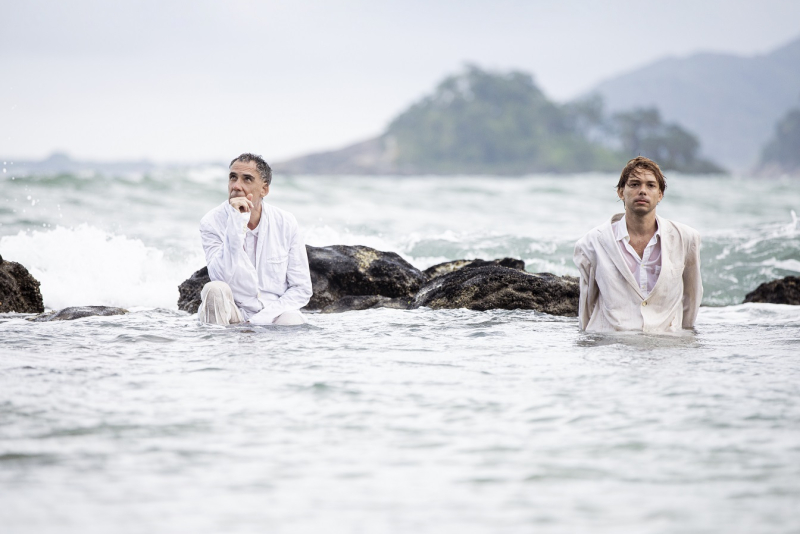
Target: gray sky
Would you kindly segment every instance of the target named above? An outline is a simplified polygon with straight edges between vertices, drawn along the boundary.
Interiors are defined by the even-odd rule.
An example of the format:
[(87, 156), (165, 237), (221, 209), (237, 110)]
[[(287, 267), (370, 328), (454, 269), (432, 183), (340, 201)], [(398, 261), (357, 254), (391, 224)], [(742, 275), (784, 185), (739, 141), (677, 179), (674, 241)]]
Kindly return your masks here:
[(750, 55), (767, 52), (800, 35), (800, 3), (795, 0), (705, 0), (658, 2), (623, 0), (590, 1), (366, 0), (316, 1), (98, 0), (0, 0), (0, 157), (41, 158), (58, 149), (78, 158), (102, 160), (149, 158), (158, 161), (219, 161), (250, 150), (274, 161), (312, 151), (335, 148), (378, 134), (397, 113), (433, 88), (444, 76), (457, 72), (468, 61), (490, 69), (519, 69), (532, 73), (544, 92), (562, 102), (588, 91), (596, 82), (666, 56), (682, 56), (705, 50)]

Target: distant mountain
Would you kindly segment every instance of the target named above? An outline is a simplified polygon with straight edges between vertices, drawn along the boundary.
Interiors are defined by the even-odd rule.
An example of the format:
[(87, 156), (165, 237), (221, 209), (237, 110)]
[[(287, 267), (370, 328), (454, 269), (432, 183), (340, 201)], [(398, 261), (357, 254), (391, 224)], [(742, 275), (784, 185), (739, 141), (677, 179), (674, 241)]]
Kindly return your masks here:
[(724, 173), (725, 169), (700, 156), (700, 143), (696, 136), (686, 130), (679, 125), (664, 123), (657, 108), (638, 108), (630, 111), (616, 113), (602, 123), (606, 132), (608, 141), (620, 145), (620, 152), (629, 157), (643, 155), (656, 161), (663, 170), (675, 170), (687, 173), (701, 174)]
[(763, 150), (759, 169), (761, 173), (766, 175), (775, 174), (789, 174), (800, 175), (800, 108), (796, 108), (789, 111), (776, 125), (773, 137)]
[(497, 73), (470, 66), (460, 74), (448, 77), (430, 94), (411, 106), (392, 121), (384, 133), (375, 138), (339, 150), (312, 154), (273, 165), (277, 172), (320, 174), (496, 174), (565, 173), (597, 171), (618, 171), (628, 159), (640, 154), (657, 159), (664, 169), (698, 173), (721, 172), (719, 167), (698, 157), (700, 144), (696, 137), (678, 125), (664, 123), (656, 109), (644, 109), (605, 117), (600, 100), (592, 99), (561, 105), (550, 101), (534, 83), (531, 75), (521, 72)]
[(696, 134), (702, 143), (704, 154), (726, 166), (741, 169), (750, 168), (758, 162), (761, 149), (770, 138), (777, 120), (800, 102), (800, 37), (790, 43), (768, 54), (751, 57), (742, 57), (724, 54), (703, 53), (684, 58), (667, 58), (600, 83), (589, 93), (600, 95), (609, 111), (613, 112), (635, 108), (657, 107), (665, 119), (680, 124)]

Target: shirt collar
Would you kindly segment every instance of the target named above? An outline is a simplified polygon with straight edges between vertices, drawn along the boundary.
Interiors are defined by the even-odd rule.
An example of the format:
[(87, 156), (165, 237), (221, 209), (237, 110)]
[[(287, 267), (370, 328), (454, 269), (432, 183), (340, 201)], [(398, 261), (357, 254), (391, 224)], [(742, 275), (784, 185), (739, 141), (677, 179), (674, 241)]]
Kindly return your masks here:
[[(615, 239), (618, 241), (622, 241), (629, 242), (630, 238), (626, 223), (626, 218), (624, 214), (621, 219), (614, 223), (613, 224), (615, 235)], [(652, 244), (656, 239), (660, 239), (660, 228), (658, 224), (658, 219), (656, 219), (656, 225), (657, 229), (653, 237), (650, 241)]]

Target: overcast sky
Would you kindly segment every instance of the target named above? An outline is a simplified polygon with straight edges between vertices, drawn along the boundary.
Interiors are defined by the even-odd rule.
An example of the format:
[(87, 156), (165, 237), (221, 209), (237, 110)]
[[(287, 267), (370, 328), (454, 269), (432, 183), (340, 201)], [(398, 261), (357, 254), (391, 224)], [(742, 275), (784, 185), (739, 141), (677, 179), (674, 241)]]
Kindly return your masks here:
[(444, 76), (458, 72), (467, 61), (489, 69), (526, 70), (549, 96), (563, 102), (590, 90), (599, 81), (667, 56), (684, 56), (701, 51), (753, 55), (768, 52), (800, 35), (800, 3), (796, 0), (673, 0), (667, 3), (626, 0), (585, 1), (455, 0), (297, 0), (293, 1), (199, 0), (0, 0), (0, 157), (41, 158), (58, 149), (80, 159), (106, 160), (147, 158), (162, 162), (223, 161), (245, 151), (258, 152), (271, 162), (312, 151), (337, 148), (378, 134), (398, 112), (431, 90)]

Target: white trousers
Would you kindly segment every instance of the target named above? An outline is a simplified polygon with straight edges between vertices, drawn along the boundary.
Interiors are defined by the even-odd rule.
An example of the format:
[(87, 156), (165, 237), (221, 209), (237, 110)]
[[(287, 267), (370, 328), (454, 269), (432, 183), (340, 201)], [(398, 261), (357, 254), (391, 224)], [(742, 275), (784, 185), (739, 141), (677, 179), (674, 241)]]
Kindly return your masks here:
[[(229, 285), (221, 281), (213, 281), (205, 284), (201, 292), (201, 303), (198, 310), (198, 318), (199, 322), (221, 325), (235, 324), (244, 322), (241, 313), (236, 305)], [(285, 326), (306, 324), (306, 320), (298, 310), (288, 310), (274, 319), (273, 324)]]

